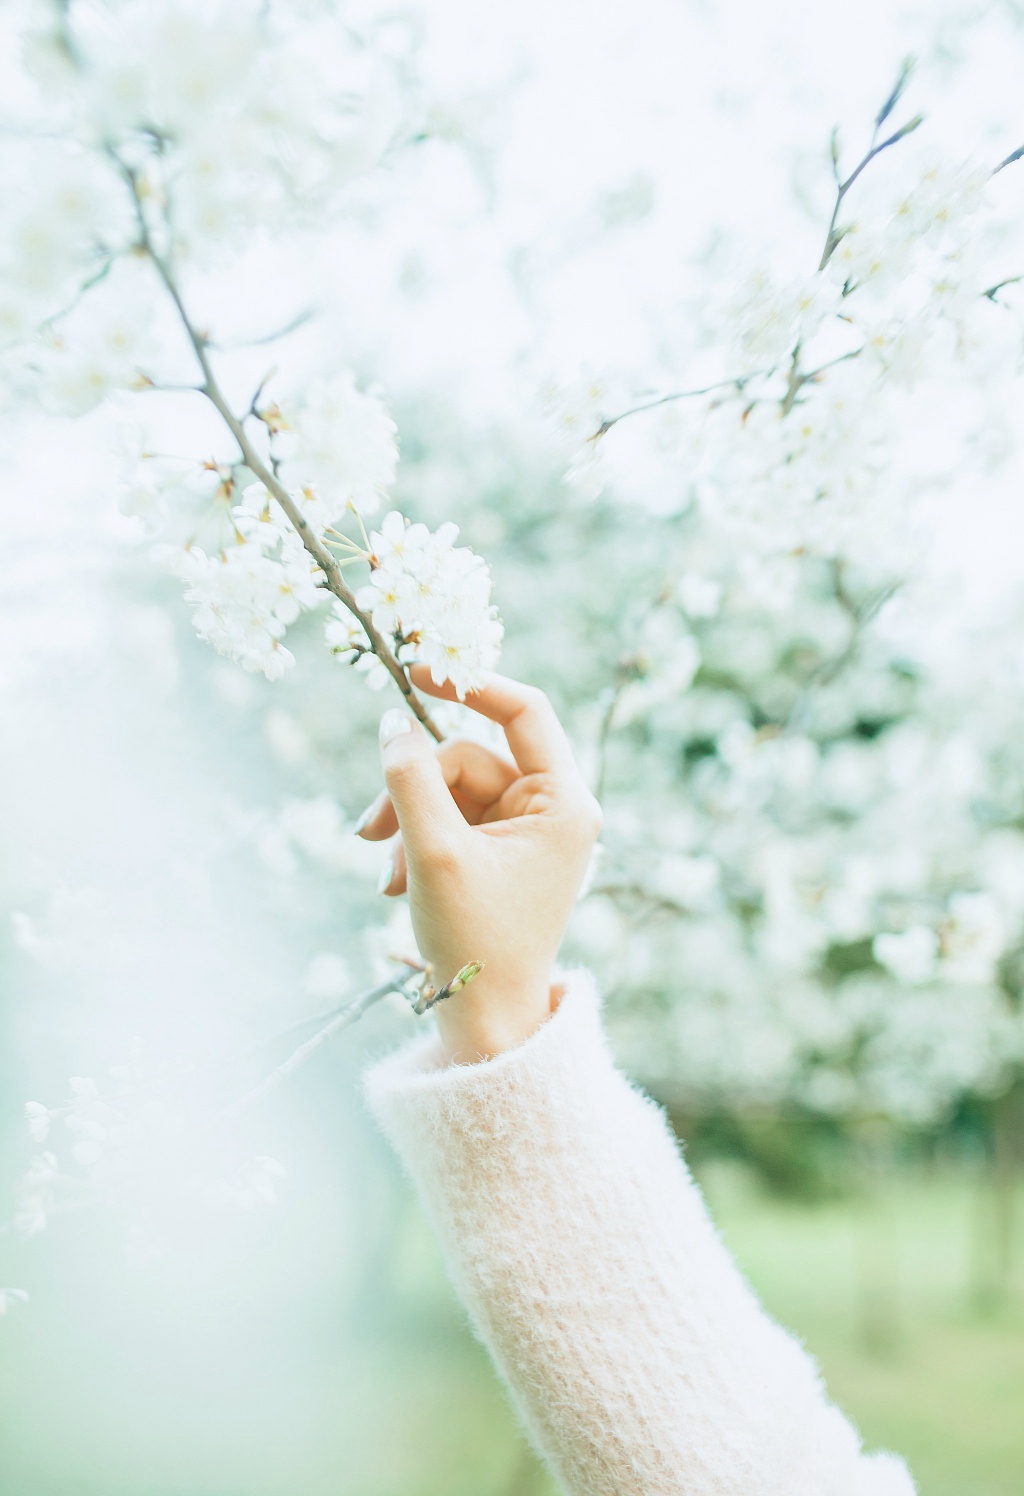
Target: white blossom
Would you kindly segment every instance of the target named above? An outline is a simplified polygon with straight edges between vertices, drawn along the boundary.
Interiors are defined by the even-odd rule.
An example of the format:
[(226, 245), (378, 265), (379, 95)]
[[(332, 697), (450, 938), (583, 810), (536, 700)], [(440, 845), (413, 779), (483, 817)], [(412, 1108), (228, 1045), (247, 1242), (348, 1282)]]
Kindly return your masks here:
[(42, 404), (58, 415), (84, 416), (116, 389), (144, 387), (153, 369), (158, 347), (152, 326), (157, 287), (150, 268), (143, 263), (124, 260), (117, 262), (98, 284), (82, 296), (67, 314), (49, 323), (33, 346), (25, 351), (25, 362)]
[[(357, 605), (371, 616), (375, 628), (398, 643), (401, 654), (411, 654), (429, 666), (435, 683), (451, 680), (460, 699), (478, 686), (497, 662), (503, 628), (490, 601), (491, 581), (487, 565), (468, 548), (455, 546), (457, 527), (448, 523), (432, 533), (423, 524), (411, 524), (395, 510), (386, 516), (380, 530), (370, 534), (372, 553), (370, 582), (357, 593)], [(334, 648), (346, 648), (336, 628), (329, 640)]]
[(280, 473), (287, 486), (301, 490), (309, 489), (321, 507), (313, 520), (320, 531), (340, 517), (348, 505), (364, 513), (373, 513), (394, 480), (398, 455), (395, 424), (378, 395), (358, 390), (353, 373), (343, 370), (329, 379), (314, 379), (299, 400), (285, 400), (280, 407), (283, 428), (274, 440), (280, 455)]
[(722, 319), (729, 327), (735, 340), (736, 374), (743, 375), (774, 368), (791, 354), (797, 345), (810, 343), (827, 317), (836, 315), (840, 309), (839, 298), (833, 284), (826, 278), (816, 276), (779, 286), (765, 271), (753, 272), (731, 297)]
[(684, 574), (676, 585), (676, 596), (685, 613), (692, 619), (713, 618), (720, 608), (723, 590), (721, 584), (716, 580), (691, 571)]
[(942, 965), (946, 980), (972, 983), (987, 984), (994, 980), (998, 961), (1005, 951), (1007, 940), (1006, 922), (996, 900), (987, 892), (959, 892), (950, 898), (947, 918), (941, 930)]
[(262, 671), (270, 681), (279, 679), (294, 662), (294, 655), (281, 643), (287, 629), (303, 611), (318, 607), (322, 594), (317, 582), (318, 571), (298, 537), (262, 488), (257, 485), (246, 491), (243, 503), (230, 512), (240, 540), (225, 547), (219, 556), (212, 556), (193, 546), (172, 558), (176, 572), (186, 584), (185, 601), (193, 605), (193, 623), (199, 636), (249, 671)]
[(872, 947), (876, 959), (896, 976), (899, 981), (912, 985), (919, 985), (930, 981), (935, 973), (939, 942), (934, 930), (922, 925), (916, 925), (899, 934), (882, 932), (875, 936)]

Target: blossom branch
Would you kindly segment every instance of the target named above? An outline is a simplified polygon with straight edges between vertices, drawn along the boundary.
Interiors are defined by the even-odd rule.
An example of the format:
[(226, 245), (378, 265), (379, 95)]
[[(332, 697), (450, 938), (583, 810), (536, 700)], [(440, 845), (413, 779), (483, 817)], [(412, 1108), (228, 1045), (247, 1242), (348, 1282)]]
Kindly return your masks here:
[(316, 534), (280, 480), (255, 449), (242, 419), (236, 415), (223, 393), (209, 357), (209, 339), (191, 320), (168, 260), (156, 249), (149, 229), (135, 171), (114, 152), (110, 154), (128, 187), (134, 204), (139, 234), (139, 248), (151, 261), (174, 306), (198, 362), (204, 383), (197, 389), (215, 407), (234, 438), (245, 466), (275, 499), (326, 579), (326, 587), (360, 623), (376, 656), (381, 661), (404, 696), (411, 711), (436, 741), (443, 741), (443, 733), (412, 686), (409, 676), (366, 610), (360, 608), (333, 555)]
[(879, 131), (898, 103), (908, 83), (912, 69), (912, 60), (908, 59), (903, 65), (894, 87), (876, 117), (869, 150), (847, 178), (843, 179), (839, 172), (839, 148), (837, 131), (833, 131), (831, 143), (831, 158), (837, 185), (836, 197), (821, 258), (817, 267), (819, 272), (825, 269), (846, 231), (837, 227), (839, 214), (847, 194), (871, 162), (880, 154), (916, 130), (923, 122), (924, 116), (919, 114), (882, 141), (877, 140)]

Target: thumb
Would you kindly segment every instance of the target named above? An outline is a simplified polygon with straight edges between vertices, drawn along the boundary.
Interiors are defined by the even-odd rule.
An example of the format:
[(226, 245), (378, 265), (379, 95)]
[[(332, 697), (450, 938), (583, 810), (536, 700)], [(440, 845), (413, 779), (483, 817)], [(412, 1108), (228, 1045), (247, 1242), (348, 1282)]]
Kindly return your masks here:
[(446, 784), (441, 767), (423, 729), (410, 714), (399, 709), (388, 709), (381, 719), (379, 737), (384, 779), (396, 813), (407, 857), (412, 864), (451, 851), (464, 829), (464, 822)]

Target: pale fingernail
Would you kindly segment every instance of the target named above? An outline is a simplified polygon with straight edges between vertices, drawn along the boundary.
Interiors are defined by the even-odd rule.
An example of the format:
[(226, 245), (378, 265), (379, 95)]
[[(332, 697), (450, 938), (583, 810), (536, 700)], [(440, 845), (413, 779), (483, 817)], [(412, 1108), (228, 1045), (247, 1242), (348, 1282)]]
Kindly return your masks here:
[(377, 895), (383, 895), (391, 884), (394, 874), (394, 864), (392, 860), (389, 860), (382, 869), (377, 882), (376, 891)]
[(408, 713), (396, 708), (392, 708), (386, 711), (382, 717), (379, 728), (379, 740), (382, 747), (386, 745), (402, 734), (411, 732), (412, 720)]
[(353, 834), (358, 835), (376, 815), (382, 804), (385, 795), (380, 794), (363, 812), (356, 821), (353, 827)]

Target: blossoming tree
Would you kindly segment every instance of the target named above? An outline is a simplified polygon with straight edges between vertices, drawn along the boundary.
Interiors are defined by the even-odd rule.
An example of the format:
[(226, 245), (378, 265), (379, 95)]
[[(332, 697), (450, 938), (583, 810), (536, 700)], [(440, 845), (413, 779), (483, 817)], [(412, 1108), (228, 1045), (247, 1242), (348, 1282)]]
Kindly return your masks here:
[[(573, 931), (577, 949), (606, 963), (618, 1042), (635, 1070), (663, 1097), (684, 1107), (793, 1104), (820, 1113), (932, 1121), (964, 1096), (1005, 1087), (1024, 1055), (1019, 989), (1024, 913), (1023, 787), (1010, 750), (1021, 721), (1019, 688), (991, 712), (973, 640), (941, 631), (942, 602), (912, 580), (947, 470), (993, 462), (992, 423), (1017, 379), (1021, 345), (1014, 207), (1002, 190), (1020, 151), (968, 166), (913, 157), (922, 121), (907, 111), (905, 67), (852, 160), (834, 135), (816, 264), (772, 267), (739, 253), (709, 266), (680, 386), (588, 376), (546, 391), (555, 440), (517, 428), (501, 437), (502, 479), (518, 474), (514, 518), (494, 540), (512, 641), (556, 689), (609, 815), (603, 849)], [(397, 689), (435, 737), (444, 730), (409, 683), (414, 659), (465, 697), (496, 662), (502, 637), (487, 564), (458, 540), (450, 515), (488, 506), (488, 477), (466, 459), (455, 482), (438, 440), (404, 462), (419, 517), (382, 507), (396, 482), (398, 431), (381, 394), (342, 364), (301, 378), (253, 373), (204, 301), (206, 272), (229, 268), (252, 240), (300, 234), (305, 243), (359, 204), (360, 185), (421, 143), (430, 126), (403, 33), (387, 18), (352, 28), (318, 0), (201, 5), (175, 0), (19, 6), (25, 70), (8, 172), (12, 214), (0, 308), (8, 398), (75, 419), (102, 407), (162, 401), (175, 450), (136, 449), (123, 498), (155, 563), (179, 579), (197, 635), (244, 672), (321, 687), (292, 641), (320, 613), (325, 649), (374, 688)], [(405, 964), (378, 969), (376, 985), (294, 1029), (309, 1035), (245, 1091), (182, 1096), (181, 1079), (137, 1054), (106, 1083), (76, 1077), (65, 1102), (26, 1109), (38, 1153), (24, 1180), (14, 1224), (32, 1235), (58, 1210), (141, 1189), (155, 1156), (195, 1194), (248, 1206), (272, 1199), (282, 1166), (268, 1155), (241, 1156), (229, 1181), (201, 1164), (212, 1133), (262, 1099), (380, 996), (396, 991), (423, 1004), (434, 997), (408, 948)], [(295, 846), (316, 865), (338, 856), (338, 805), (324, 797), (260, 825), (261, 849)], [(243, 312), (250, 354), (268, 342), (259, 305)], [(950, 418), (945, 450), (921, 450), (938, 412)], [(553, 481), (560, 447), (571, 460), (566, 487)], [(440, 470), (452, 508), (433, 513)], [(56, 1124), (69, 1133), (70, 1164), (58, 1155)], [(216, 422), (194, 435), (200, 405)], [(1006, 660), (985, 648), (993, 679)]]

